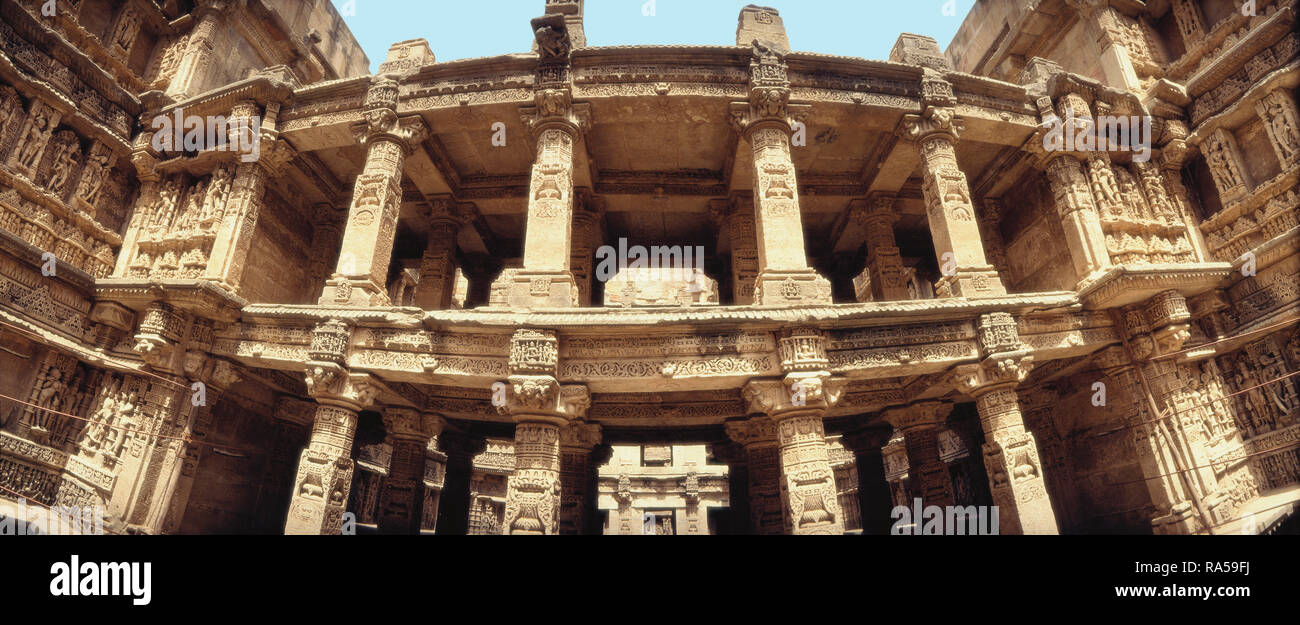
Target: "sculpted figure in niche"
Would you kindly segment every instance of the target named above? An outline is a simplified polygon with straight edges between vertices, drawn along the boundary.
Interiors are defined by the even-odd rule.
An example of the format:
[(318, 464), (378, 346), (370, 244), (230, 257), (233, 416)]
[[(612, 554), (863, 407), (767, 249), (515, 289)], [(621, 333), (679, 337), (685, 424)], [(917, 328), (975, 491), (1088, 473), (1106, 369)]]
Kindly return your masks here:
[(223, 216), (232, 180), (232, 175), (228, 167), (222, 166), (216, 170), (209, 182), (206, 198), (203, 203), (203, 210), (200, 222), (219, 221)]
[(30, 169), (35, 167), (37, 158), (46, 141), (52, 132), (50, 120), (46, 111), (38, 107), (35, 112), (27, 135), (24, 139), (19, 155), (19, 166)]
[(1223, 141), (1211, 140), (1208, 153), (1206, 155), (1212, 170), (1223, 183), (1225, 187), (1230, 188), (1238, 186), (1241, 182), (1237, 175), (1232, 163), (1228, 145)]
[(1100, 158), (1092, 158), (1089, 162), (1089, 169), (1092, 176), (1092, 189), (1094, 194), (1101, 203), (1104, 209), (1118, 209), (1122, 204), (1119, 187), (1114, 173), (1109, 164)]
[(109, 159), (107, 155), (93, 153), (87, 157), (86, 165), (83, 175), (84, 184), (81, 196), (84, 201), (92, 205), (97, 202), (102, 188)]
[(1280, 96), (1267, 99), (1265, 105), (1269, 126), (1285, 161), (1293, 161), (1300, 157), (1300, 132), (1291, 126), (1287, 118), (1287, 110), (1283, 100), (1284, 96)]
[(51, 191), (57, 194), (62, 193), (77, 162), (77, 149), (75, 140), (59, 144), (52, 165), (50, 176), (46, 186)]
[(83, 433), (79, 446), (89, 454), (102, 449), (117, 408), (117, 397), (109, 390), (105, 390), (99, 409), (92, 415), (92, 421)]

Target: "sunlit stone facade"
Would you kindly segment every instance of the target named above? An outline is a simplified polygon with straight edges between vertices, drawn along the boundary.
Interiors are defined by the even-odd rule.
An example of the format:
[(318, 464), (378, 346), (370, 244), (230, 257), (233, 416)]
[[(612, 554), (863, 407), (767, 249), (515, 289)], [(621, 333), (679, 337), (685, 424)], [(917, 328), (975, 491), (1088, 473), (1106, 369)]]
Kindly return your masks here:
[[(929, 37), (901, 34), (887, 61), (824, 55), (788, 38), (779, 10), (751, 5), (740, 12), (734, 46), (587, 47), (581, 0), (547, 0), (516, 54), (440, 63), (426, 40), (395, 43), (376, 74), (331, 3), (296, 0), (80, 0), (43, 15), (41, 1), (0, 0), (0, 465), (0, 501), (104, 508), (109, 531), (122, 533), (791, 534), (888, 533), (894, 505), (998, 506), (1001, 533), (1214, 533), (1275, 531), (1300, 501), (1300, 293), (1300, 127), (1294, 93), (1300, 76), (1295, 1), (988, 0), (977, 4), (946, 53)], [(689, 285), (621, 266), (611, 281), (600, 266), (611, 250), (639, 248), (680, 268), (692, 249)], [(1122, 143), (1099, 145), (1078, 138), (1119, 119), (1134, 124)], [(192, 121), (207, 135), (191, 140), (159, 120)]]

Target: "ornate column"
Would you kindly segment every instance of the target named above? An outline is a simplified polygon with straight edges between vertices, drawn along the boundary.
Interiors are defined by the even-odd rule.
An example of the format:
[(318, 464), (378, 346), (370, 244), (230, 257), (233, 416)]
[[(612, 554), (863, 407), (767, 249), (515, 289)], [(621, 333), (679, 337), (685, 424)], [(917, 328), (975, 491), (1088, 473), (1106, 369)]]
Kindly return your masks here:
[(938, 443), (938, 429), (945, 421), (952, 408), (951, 404), (935, 401), (930, 401), (887, 410), (884, 415), (886, 421), (902, 432), (906, 449), (909, 479), (918, 491), (924, 506), (955, 506), (954, 491), (946, 465), (941, 461)]
[(601, 202), (584, 191), (580, 191), (577, 196), (578, 201), (573, 212), (572, 243), (570, 266), (579, 292), (579, 306), (590, 308), (593, 304), (593, 281), (596, 249), (603, 243), (603, 207)]
[(827, 304), (833, 300), (830, 282), (816, 273), (807, 262), (796, 171), (791, 154), (791, 137), (797, 120), (807, 114), (808, 106), (789, 104), (791, 89), (783, 52), (755, 40), (750, 68), (750, 97), (748, 102), (733, 102), (731, 106), (731, 124), (751, 146), (753, 157), (754, 192), (753, 196), (759, 267), (754, 293), (754, 302), (760, 305)]
[(521, 270), (504, 274), (499, 280), (511, 306), (569, 308), (580, 304), (579, 290), (571, 270), (574, 200), (575, 152), (590, 124), (590, 105), (573, 102), (569, 72), (570, 38), (562, 15), (552, 14), (532, 20), (540, 55), (534, 91), (536, 105), (521, 108), (521, 118), (535, 145), (535, 157), (531, 173), (523, 265)]
[(915, 142), (922, 161), (923, 189), (929, 224), (939, 265), (944, 275), (937, 284), (936, 293), (941, 297), (983, 297), (1005, 295), (1006, 291), (995, 268), (987, 262), (966, 176), (959, 167), (955, 147), (963, 121), (954, 114), (956, 101), (951, 85), (936, 72), (927, 68), (922, 83), (925, 111), (920, 115), (908, 115), (903, 118), (903, 138)]
[(743, 421), (726, 422), (727, 435), (743, 450), (746, 465), (748, 505), (752, 532), (763, 535), (774, 535), (783, 533), (784, 526), (780, 496), (780, 462), (775, 422), (765, 416), (755, 416)]
[(424, 310), (444, 310), (450, 308), (455, 287), (457, 239), (460, 229), (472, 220), (472, 209), (468, 206), (458, 206), (449, 195), (430, 198), (428, 210), (429, 229), (427, 245), (421, 261), (419, 282), (416, 286), (414, 304)]
[(978, 338), (984, 363), (958, 366), (954, 375), (954, 386), (974, 399), (984, 433), (984, 463), (994, 504), (998, 506), (998, 531), (1003, 534), (1058, 534), (1056, 515), (1052, 508), (1037, 441), (1024, 424), (1017, 387), (1030, 372), (1034, 357), (1021, 341), (1015, 318), (1009, 313), (991, 313), (980, 316)]
[(559, 533), (573, 535), (583, 534), (587, 527), (587, 516), (592, 485), (591, 480), (593, 450), (601, 443), (601, 429), (599, 425), (574, 422), (560, 430), (560, 465), (561, 497), (559, 523)]
[(306, 370), (306, 382), (309, 393), (317, 402), (313, 426), (308, 445), (301, 454), (292, 488), (290, 506), (285, 528), (285, 534), (338, 534), (342, 527), (342, 517), (347, 505), (355, 463), (351, 456), (360, 411), (371, 405), (379, 389), (368, 375), (351, 373), (342, 367), (346, 359), (350, 329), (346, 324), (332, 321), (318, 325), (313, 333)]
[(905, 300), (909, 298), (899, 249), (895, 242), (894, 224), (900, 219), (895, 209), (896, 197), (886, 194), (877, 194), (865, 201), (855, 201), (851, 209), (851, 218), (861, 224), (866, 231), (867, 257), (867, 269), (873, 301), (890, 301)]
[(387, 279), (402, 198), (402, 183), (405, 159), (424, 138), (429, 130), (420, 116), (397, 117), (398, 83), (387, 76), (374, 76), (364, 104), (366, 121), (352, 128), (359, 141), (368, 147), (365, 167), (356, 180), (336, 271), (327, 283), (318, 303), (324, 306), (388, 306)]
[(560, 432), (574, 420), (583, 419), (590, 404), (590, 396), (585, 386), (561, 385), (556, 378), (558, 363), (557, 341), (553, 331), (521, 329), (512, 338), (506, 403), (498, 409), (515, 420), (515, 473), (509, 477), (503, 534), (555, 534), (559, 532), (561, 503), (560, 462)]
[(446, 423), (440, 416), (430, 413), (421, 413), (413, 409), (389, 407), (384, 410), (383, 418), (387, 433), (387, 442), (393, 448), (388, 476), (383, 485), (379, 500), (378, 529), (383, 534), (415, 534), (419, 532), (423, 514), (425, 462), (426, 450), (431, 441), (436, 440)]
[(838, 493), (828, 454), (822, 420), (826, 411), (838, 401), (845, 384), (844, 379), (832, 377), (828, 371), (824, 334), (813, 328), (792, 328), (782, 331), (779, 347), (786, 376), (779, 380), (752, 380), (743, 388), (742, 395), (748, 402), (751, 414), (765, 414), (775, 423), (781, 474), (781, 497), (785, 514), (784, 525), (789, 532), (796, 534), (844, 534), (844, 519), (838, 503)]
[(860, 430), (844, 434), (842, 439), (846, 447), (854, 453), (859, 481), (858, 496), (864, 535), (888, 535), (892, 524), (891, 513), (894, 506), (884, 466), (883, 449), (893, 435), (893, 429), (886, 427)]
[(437, 439), (437, 450), (445, 455), (445, 476), (437, 513), (436, 535), (466, 535), (469, 530), (469, 518), (471, 503), (471, 486), (474, 457), (485, 449), (487, 443), (483, 438), (460, 432), (444, 431)]
[(725, 236), (730, 252), (731, 284), (734, 305), (749, 305), (754, 303), (754, 289), (760, 269), (758, 246), (754, 216), (755, 212), (752, 198), (744, 195), (736, 195), (728, 200), (710, 200), (710, 216), (721, 232), (720, 238)]
[(993, 501), (999, 509), (999, 532), (1003, 534), (1057, 534), (1059, 529), (1047, 490), (1044, 469), (1035, 437), (1025, 426), (1016, 389), (1028, 374), (1032, 364), (1032, 355), (1019, 339), (1016, 320), (1008, 313), (993, 313), (980, 316), (978, 338), (984, 359), (981, 363), (956, 367), (954, 385), (975, 399), (984, 436), (983, 455)]
[(200, 81), (211, 69), (214, 56), (214, 47), (218, 29), (224, 20), (224, 14), (231, 6), (230, 0), (201, 0), (197, 9), (193, 14), (194, 26), (189, 34), (188, 42), (175, 72), (165, 93), (174, 100), (183, 100), (198, 93), (201, 86)]

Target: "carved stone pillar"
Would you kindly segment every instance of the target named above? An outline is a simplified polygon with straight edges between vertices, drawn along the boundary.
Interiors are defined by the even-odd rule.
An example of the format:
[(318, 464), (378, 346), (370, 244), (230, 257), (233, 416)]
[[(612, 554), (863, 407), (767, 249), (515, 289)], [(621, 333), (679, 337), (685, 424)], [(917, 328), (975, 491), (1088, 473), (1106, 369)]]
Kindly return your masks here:
[(579, 306), (591, 308), (593, 300), (593, 282), (596, 249), (603, 243), (602, 212), (599, 202), (585, 193), (579, 193), (578, 197), (580, 201), (576, 206), (573, 214), (571, 259), (570, 266), (579, 291)]
[(904, 137), (915, 142), (922, 161), (923, 187), (928, 219), (939, 266), (944, 275), (938, 282), (936, 292), (942, 297), (983, 297), (1005, 295), (1006, 291), (995, 268), (987, 262), (966, 176), (959, 167), (955, 147), (963, 122), (955, 116), (955, 98), (952, 93), (952, 85), (941, 79), (931, 70), (927, 69), (923, 84), (926, 108), (922, 115), (908, 115), (903, 118)]
[(747, 481), (747, 508), (751, 518), (750, 530), (754, 533), (764, 535), (782, 534), (784, 527), (780, 494), (780, 462), (775, 422), (764, 416), (756, 416), (747, 420), (728, 422), (726, 428), (728, 436), (744, 450)]
[(378, 529), (383, 534), (415, 534), (419, 532), (423, 515), (425, 462), (426, 450), (430, 442), (438, 436), (446, 422), (437, 415), (404, 408), (386, 408), (383, 417), (392, 453), (388, 475), (379, 498)]
[(779, 380), (751, 380), (741, 392), (749, 404), (750, 413), (767, 415), (775, 423), (781, 473), (781, 497), (785, 514), (784, 523), (786, 530), (795, 534), (843, 534), (845, 527), (833, 470), (830, 463), (822, 421), (826, 410), (835, 405), (842, 393), (846, 381), (830, 376), (823, 333), (815, 328), (791, 328), (782, 331), (779, 347), (786, 376)]
[(201, 81), (203, 76), (209, 74), (213, 63), (214, 51), (218, 30), (224, 20), (224, 14), (232, 4), (227, 0), (206, 0), (198, 3), (198, 9), (193, 13), (194, 25), (189, 35), (188, 42), (173, 77), (167, 87), (166, 94), (174, 100), (182, 100), (197, 94), (202, 87)]
[(734, 305), (749, 305), (754, 303), (754, 289), (760, 269), (758, 246), (754, 217), (755, 213), (752, 198), (744, 195), (737, 195), (727, 200), (714, 200), (710, 202), (711, 218), (719, 229), (719, 249), (730, 249), (730, 258), (732, 301)]
[(420, 266), (420, 279), (415, 291), (414, 304), (424, 310), (444, 310), (450, 308), (455, 285), (457, 238), (459, 231), (472, 218), (468, 208), (458, 207), (450, 196), (430, 198), (428, 242)]
[(845, 434), (842, 439), (846, 447), (854, 453), (859, 481), (859, 505), (864, 535), (887, 535), (892, 524), (891, 513), (894, 506), (884, 466), (883, 449), (893, 435), (892, 428), (885, 427), (861, 430)]
[(790, 105), (790, 83), (784, 58), (786, 52), (755, 41), (750, 69), (750, 98), (748, 102), (734, 102), (731, 106), (731, 120), (734, 127), (751, 146), (753, 157), (755, 229), (758, 249), (759, 271), (754, 292), (754, 302), (761, 305), (827, 304), (832, 302), (832, 290), (829, 282), (808, 265), (806, 253), (796, 171), (791, 154), (791, 136), (796, 124), (807, 112), (807, 105)]
[(436, 535), (455, 535), (459, 536), (468, 534), (470, 509), (472, 501), (471, 488), (474, 456), (482, 452), (486, 446), (486, 441), (482, 438), (459, 432), (446, 431), (439, 435), (437, 445), (439, 451), (445, 454), (445, 478), (438, 505), (436, 528)]
[(328, 280), (319, 301), (322, 306), (381, 306), (389, 304), (387, 279), (402, 198), (402, 182), (405, 159), (427, 134), (427, 128), (419, 115), (399, 119), (397, 114), (398, 84), (389, 78), (375, 77), (365, 99), (365, 121), (353, 128), (360, 141), (367, 146), (366, 163), (356, 182), (335, 274)]
[(1032, 356), (1019, 339), (1016, 320), (1008, 312), (981, 315), (978, 327), (978, 339), (985, 359), (981, 364), (959, 366), (955, 371), (955, 386), (975, 399), (984, 436), (983, 456), (993, 502), (999, 509), (999, 532), (1005, 534), (1058, 534), (1057, 520), (1047, 491), (1044, 468), (1035, 437), (1025, 427), (1016, 387), (1027, 375), (1032, 365)]
[(909, 298), (902, 260), (895, 239), (894, 226), (899, 218), (895, 208), (896, 198), (890, 195), (879, 194), (863, 202), (855, 202), (851, 210), (851, 218), (863, 225), (866, 233), (867, 255), (867, 271), (873, 301), (890, 301), (905, 300)]
[(571, 535), (583, 534), (588, 526), (587, 517), (592, 484), (591, 478), (593, 450), (601, 443), (601, 429), (598, 425), (574, 422), (560, 430), (560, 473), (561, 487), (560, 524), (559, 533)]
[(535, 105), (521, 108), (521, 118), (535, 144), (535, 157), (531, 171), (523, 266), (518, 272), (508, 272), (498, 279), (500, 288), (511, 306), (569, 308), (580, 304), (579, 290), (571, 270), (574, 199), (575, 160), (583, 135), (590, 125), (590, 105), (583, 103), (573, 103), (569, 73), (569, 57), (572, 45), (563, 15), (552, 14), (532, 20), (540, 55), (534, 90)]
[(313, 427), (307, 448), (302, 451), (292, 489), (290, 507), (285, 529), (285, 534), (338, 534), (342, 527), (342, 516), (347, 506), (355, 462), (351, 456), (360, 411), (371, 405), (379, 389), (369, 375), (351, 373), (342, 367), (346, 360), (350, 328), (340, 322), (327, 322), (317, 326), (313, 333), (306, 369), (307, 390), (317, 401)]
[(938, 443), (938, 431), (952, 409), (952, 405), (940, 402), (924, 402), (901, 408), (889, 409), (885, 414), (885, 420), (903, 433), (906, 450), (909, 477), (925, 506), (955, 506), (954, 491), (946, 465), (941, 461)]
[(473, 254), (466, 257), (461, 268), (468, 282), (468, 288), (466, 300), (464, 305), (466, 309), (482, 306), (486, 306), (490, 303), (494, 280), (501, 274), (503, 266), (501, 261), (485, 254)]
[(1300, 115), (1297, 111), (1294, 92), (1290, 93), (1282, 89), (1276, 89), (1260, 99), (1256, 104), (1256, 109), (1283, 170), (1300, 159)]
[(560, 527), (561, 493), (561, 461), (560, 433), (572, 420), (584, 418), (591, 397), (584, 386), (562, 386), (555, 377), (558, 365), (558, 346), (553, 331), (519, 329), (512, 338), (506, 401), (498, 410), (515, 420), (515, 472), (509, 477), (503, 534), (558, 534)]

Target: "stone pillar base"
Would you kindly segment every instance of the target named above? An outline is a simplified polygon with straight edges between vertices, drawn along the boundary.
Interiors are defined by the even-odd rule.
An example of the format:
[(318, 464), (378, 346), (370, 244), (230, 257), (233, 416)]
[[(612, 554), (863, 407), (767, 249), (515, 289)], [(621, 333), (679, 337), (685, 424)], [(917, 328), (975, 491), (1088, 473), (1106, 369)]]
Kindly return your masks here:
[(770, 270), (761, 272), (755, 282), (754, 303), (761, 306), (800, 305), (814, 305), (831, 304), (833, 300), (831, 282), (814, 271), (808, 269), (799, 271), (780, 271)]
[(300, 457), (298, 474), (295, 479), (291, 505), (286, 522), (285, 535), (336, 535), (340, 533), (354, 470), (354, 463), (350, 458), (342, 457), (309, 448), (304, 450)]
[(936, 284), (936, 295), (941, 298), (954, 297), (976, 298), (1006, 296), (1007, 292), (996, 269), (990, 266), (968, 269), (959, 269), (954, 275), (942, 277)]
[(387, 306), (391, 303), (385, 289), (364, 278), (354, 280), (337, 274), (327, 280), (321, 296), (318, 301), (319, 306), (377, 307)]
[(575, 308), (579, 306), (580, 292), (572, 273), (567, 271), (536, 271), (518, 270), (505, 272), (493, 283), (492, 290), (502, 294), (506, 305), (510, 307), (535, 308)]

